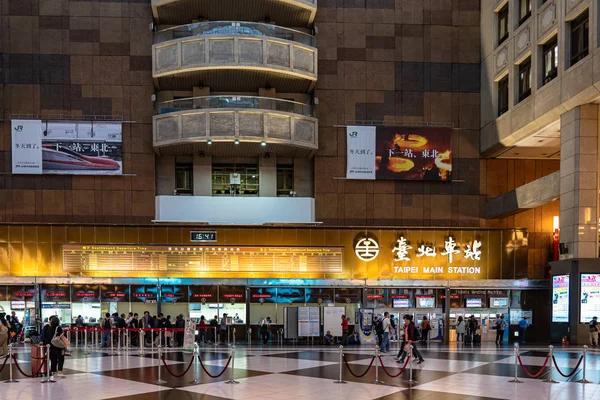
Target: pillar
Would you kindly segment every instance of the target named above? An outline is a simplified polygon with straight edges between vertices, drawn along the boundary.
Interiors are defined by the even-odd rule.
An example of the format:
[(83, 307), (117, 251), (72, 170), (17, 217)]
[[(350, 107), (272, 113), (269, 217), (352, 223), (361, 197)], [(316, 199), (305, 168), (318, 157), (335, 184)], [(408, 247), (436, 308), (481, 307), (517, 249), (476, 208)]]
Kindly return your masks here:
[(270, 157), (266, 158), (263, 156), (259, 158), (259, 197), (277, 197), (277, 168), (276, 159), (275, 155), (270, 155)]
[(568, 251), (561, 255), (561, 259), (576, 258), (594, 258), (598, 256), (598, 118), (599, 107), (593, 103), (576, 107), (561, 116), (561, 150), (560, 177), (560, 242), (567, 246)]
[(294, 190), (298, 197), (313, 197), (313, 171), (312, 164), (313, 160), (304, 158), (294, 158), (293, 168)]
[(193, 158), (193, 186), (194, 196), (212, 196), (212, 157), (208, 155), (203, 156), (195, 155)]
[(162, 156), (156, 158), (156, 189), (157, 195), (173, 195), (175, 190), (176, 185), (175, 178), (175, 157), (169, 156)]

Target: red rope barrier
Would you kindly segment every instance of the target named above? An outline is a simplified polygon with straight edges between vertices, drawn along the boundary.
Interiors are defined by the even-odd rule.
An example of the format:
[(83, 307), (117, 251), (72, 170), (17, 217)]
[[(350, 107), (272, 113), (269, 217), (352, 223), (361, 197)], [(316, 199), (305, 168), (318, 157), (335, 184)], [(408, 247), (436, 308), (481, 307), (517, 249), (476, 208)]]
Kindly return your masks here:
[(230, 356), (222, 372), (217, 375), (213, 375), (207, 371), (204, 365), (200, 356), (198, 355), (199, 361), (200, 359), (200, 364), (204, 372), (212, 378), (215, 379), (220, 377), (224, 374), (228, 367), (232, 359), (232, 357)]
[(560, 375), (566, 378), (568, 378), (574, 375), (577, 371), (583, 360), (583, 356), (581, 356), (576, 367), (572, 370), (570, 374), (566, 375), (562, 372), (560, 370), (557, 364), (556, 359), (553, 355), (553, 361), (555, 366), (557, 370)]
[(182, 374), (178, 375), (179, 374), (174, 374), (169, 367), (169, 366), (165, 361), (164, 354), (161, 359), (163, 363), (166, 368), (167, 372), (174, 377), (179, 378), (184, 376), (190, 369), (194, 360), (194, 358), (192, 357), (188, 366)]
[(4, 362), (0, 368), (0, 372), (4, 369), (5, 365), (6, 365), (9, 358), (9, 356), (6, 356)]
[(389, 377), (394, 378), (395, 378), (401, 375), (405, 370), (411, 358), (410, 353), (407, 357), (407, 358), (404, 365), (398, 374), (394, 375), (390, 374), (385, 367), (382, 361), (381, 356), (379, 356), (379, 360), (382, 368), (383, 370)]
[(522, 361), (519, 355), (518, 357), (518, 360), (523, 371), (527, 376), (533, 379), (535, 379), (539, 377), (544, 371), (547, 364), (549, 360), (549, 355), (546, 359), (544, 363), (539, 372), (533, 375), (527, 371), (523, 365)]
[(40, 374), (44, 366), (47, 362), (47, 360), (45, 360), (41, 363), (40, 367), (36, 373), (31, 375), (26, 374), (20, 367), (18, 364), (16, 356), (13, 355), (13, 358), (15, 362), (15, 365), (19, 372), (26, 377), (32, 378), (35, 377)]
[(359, 378), (360, 378), (366, 375), (370, 369), (373, 364), (373, 362), (375, 361), (375, 357), (374, 355), (369, 365), (365, 371), (365, 372), (359, 375), (355, 374), (351, 369), (346, 359), (346, 357), (344, 354), (343, 359), (349, 371), (354, 377)]

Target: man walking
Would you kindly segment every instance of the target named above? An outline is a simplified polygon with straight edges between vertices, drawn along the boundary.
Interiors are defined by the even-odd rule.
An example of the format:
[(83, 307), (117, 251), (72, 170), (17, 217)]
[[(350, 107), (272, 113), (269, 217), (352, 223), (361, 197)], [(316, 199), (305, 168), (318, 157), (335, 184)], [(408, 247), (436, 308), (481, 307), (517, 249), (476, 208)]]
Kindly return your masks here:
[(385, 312), (383, 322), (382, 320), (383, 338), (381, 348), (381, 353), (385, 353), (389, 352), (390, 346), (390, 331), (391, 325), (390, 321), (389, 314), (388, 312)]
[(495, 343), (501, 345), (503, 342), (504, 333), (506, 329), (506, 322), (504, 319), (504, 315), (502, 314), (498, 320), (497, 318), (496, 325), (496, 338)]

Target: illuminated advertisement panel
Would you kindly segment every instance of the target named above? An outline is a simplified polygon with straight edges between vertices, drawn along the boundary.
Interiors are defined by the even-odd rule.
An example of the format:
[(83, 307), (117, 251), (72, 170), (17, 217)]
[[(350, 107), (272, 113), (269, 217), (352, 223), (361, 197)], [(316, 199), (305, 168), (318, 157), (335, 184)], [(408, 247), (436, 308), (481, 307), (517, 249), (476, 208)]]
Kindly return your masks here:
[(581, 274), (581, 285), (580, 308), (580, 323), (588, 323), (596, 316), (600, 316), (600, 274)]
[(552, 322), (569, 322), (569, 287), (570, 279), (569, 275), (561, 275), (557, 276), (553, 276), (552, 308)]

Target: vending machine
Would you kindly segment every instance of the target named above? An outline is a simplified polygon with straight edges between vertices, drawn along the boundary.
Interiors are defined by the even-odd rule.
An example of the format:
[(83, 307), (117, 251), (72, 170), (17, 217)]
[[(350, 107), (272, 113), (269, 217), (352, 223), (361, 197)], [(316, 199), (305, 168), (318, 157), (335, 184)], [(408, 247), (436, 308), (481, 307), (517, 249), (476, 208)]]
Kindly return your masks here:
[(373, 323), (374, 309), (368, 308), (363, 308), (357, 311), (358, 315), (357, 320), (359, 324), (359, 332), (361, 344), (376, 344), (376, 336), (374, 330)]

